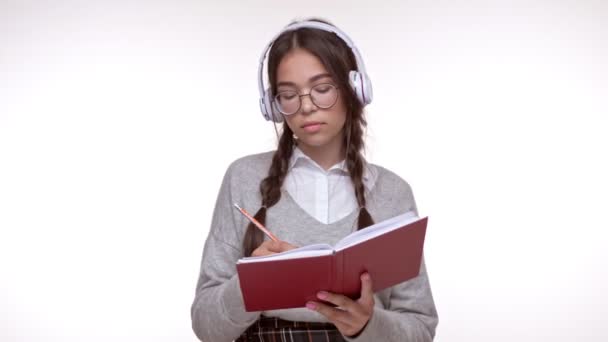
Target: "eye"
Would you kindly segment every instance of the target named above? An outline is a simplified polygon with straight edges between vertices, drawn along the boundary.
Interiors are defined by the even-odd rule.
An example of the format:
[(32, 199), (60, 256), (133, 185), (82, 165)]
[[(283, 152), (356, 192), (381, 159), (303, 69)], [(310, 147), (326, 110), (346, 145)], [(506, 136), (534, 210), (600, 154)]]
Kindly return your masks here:
[(326, 93), (330, 91), (334, 88), (333, 85), (329, 84), (322, 84), (314, 87), (314, 91), (320, 93)]
[(297, 95), (297, 93), (290, 91), (286, 91), (284, 92), (280, 92), (277, 96), (278, 100), (281, 101), (286, 101), (293, 100)]

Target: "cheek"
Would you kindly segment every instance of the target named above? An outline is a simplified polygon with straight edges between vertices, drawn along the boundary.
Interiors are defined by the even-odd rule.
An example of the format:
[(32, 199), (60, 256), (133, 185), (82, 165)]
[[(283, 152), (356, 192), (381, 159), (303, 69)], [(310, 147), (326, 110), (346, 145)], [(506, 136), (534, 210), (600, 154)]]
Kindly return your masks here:
[(334, 113), (334, 118), (333, 123), (336, 127), (337, 128), (341, 128), (344, 126), (346, 119), (346, 113), (341, 111), (342, 112)]
[(347, 114), (346, 106), (340, 101), (338, 104), (340, 105), (336, 107), (336, 111), (333, 113), (334, 115), (335, 120), (334, 121), (337, 125), (342, 126), (343, 126), (346, 120)]
[(294, 115), (290, 115), (292, 116), (283, 116), (284, 120), (287, 125), (291, 130), (293, 132), (295, 132), (294, 128), (296, 127), (295, 123), (294, 122)]

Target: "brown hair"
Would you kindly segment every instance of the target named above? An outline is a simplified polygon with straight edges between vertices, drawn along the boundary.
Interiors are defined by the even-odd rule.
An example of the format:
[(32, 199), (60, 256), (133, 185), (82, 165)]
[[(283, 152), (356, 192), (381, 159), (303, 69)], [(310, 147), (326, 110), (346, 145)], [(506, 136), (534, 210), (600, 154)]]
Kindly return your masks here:
[[(280, 62), (284, 56), (297, 47), (317, 56), (337, 84), (347, 108), (347, 114), (344, 126), (343, 144), (346, 148), (346, 163), (354, 188), (359, 207), (358, 230), (374, 223), (366, 207), (365, 191), (362, 179), (363, 171), (363, 158), (361, 152), (364, 148), (363, 131), (367, 124), (363, 116), (363, 105), (357, 98), (355, 93), (349, 85), (348, 74), (350, 70), (357, 70), (356, 61), (352, 51), (343, 40), (333, 33), (318, 29), (310, 28), (298, 28), (300, 29), (284, 32), (274, 41), (268, 56), (268, 74), (272, 93), (276, 94), (277, 69)], [(281, 188), (288, 170), (288, 164), (293, 152), (295, 143), (291, 129), (284, 123), (276, 151), (273, 156), (267, 177), (262, 180), (260, 187), (262, 206), (254, 216), (260, 223), (265, 224), (266, 210), (276, 204), (281, 196)], [(243, 243), (244, 255), (249, 256), (264, 241), (264, 234), (250, 222), (245, 235)], [(308, 19), (316, 21), (332, 25), (327, 21), (316, 19)]]

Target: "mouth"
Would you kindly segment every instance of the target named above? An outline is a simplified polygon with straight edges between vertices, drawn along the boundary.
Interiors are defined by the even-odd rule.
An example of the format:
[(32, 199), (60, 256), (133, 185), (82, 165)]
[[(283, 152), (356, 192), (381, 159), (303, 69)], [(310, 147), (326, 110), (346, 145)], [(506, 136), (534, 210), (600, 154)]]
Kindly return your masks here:
[(301, 126), (301, 128), (305, 128), (313, 126), (319, 126), (323, 123), (319, 122), (308, 122)]
[(319, 131), (320, 130), (323, 123), (319, 122), (310, 122), (301, 126), (301, 127), (305, 132), (310, 133), (315, 133)]

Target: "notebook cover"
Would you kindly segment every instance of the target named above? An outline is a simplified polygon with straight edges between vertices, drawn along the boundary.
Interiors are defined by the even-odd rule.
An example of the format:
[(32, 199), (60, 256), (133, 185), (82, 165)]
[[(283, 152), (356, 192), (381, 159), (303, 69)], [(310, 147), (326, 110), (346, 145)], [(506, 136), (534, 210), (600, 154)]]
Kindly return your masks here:
[(248, 311), (258, 311), (302, 307), (310, 300), (317, 300), (316, 293), (321, 290), (344, 294), (354, 299), (359, 298), (361, 288), (360, 275), (367, 271), (371, 274), (374, 292), (379, 291), (418, 276), (423, 253), (423, 248), (428, 217), (419, 220), (336, 253), (328, 255), (295, 259), (279, 260), (251, 263), (241, 263), (236, 265), (246, 309)]

